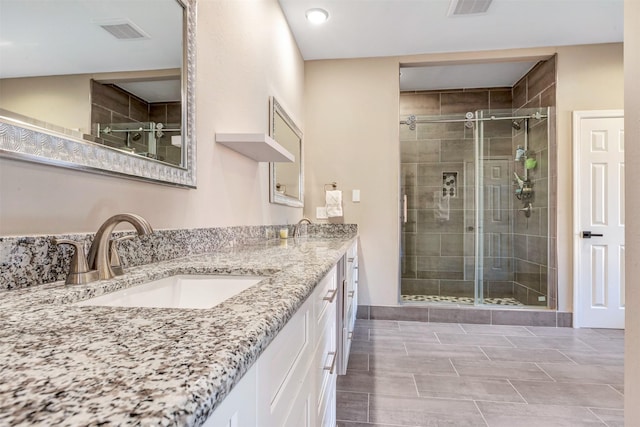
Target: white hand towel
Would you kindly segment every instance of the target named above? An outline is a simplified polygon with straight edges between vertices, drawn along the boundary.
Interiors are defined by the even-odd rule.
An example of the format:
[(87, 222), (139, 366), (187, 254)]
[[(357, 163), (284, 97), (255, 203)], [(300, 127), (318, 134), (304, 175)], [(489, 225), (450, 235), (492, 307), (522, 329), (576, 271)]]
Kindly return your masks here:
[(328, 217), (343, 217), (342, 200), (342, 190), (333, 190), (331, 191), (326, 191), (326, 208)]
[(442, 195), (442, 192), (438, 191), (433, 192), (434, 210), (434, 219), (441, 221), (449, 221), (450, 205), (450, 195)]

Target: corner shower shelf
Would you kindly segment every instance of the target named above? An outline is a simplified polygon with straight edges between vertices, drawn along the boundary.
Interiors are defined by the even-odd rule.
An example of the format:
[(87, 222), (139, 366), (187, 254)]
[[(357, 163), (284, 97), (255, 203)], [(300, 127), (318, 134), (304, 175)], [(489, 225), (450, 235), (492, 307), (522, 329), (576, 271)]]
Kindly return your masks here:
[(263, 133), (215, 133), (216, 142), (226, 146), (258, 162), (295, 162), (295, 156), (275, 141), (274, 139)]

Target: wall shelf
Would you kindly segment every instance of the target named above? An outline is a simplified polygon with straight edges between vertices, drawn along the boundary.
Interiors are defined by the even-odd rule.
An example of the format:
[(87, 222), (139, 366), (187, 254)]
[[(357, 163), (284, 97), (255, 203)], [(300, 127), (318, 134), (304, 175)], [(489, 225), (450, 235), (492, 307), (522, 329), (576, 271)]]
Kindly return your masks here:
[(272, 138), (266, 134), (262, 133), (215, 133), (216, 142), (221, 144), (250, 158), (258, 162), (295, 162), (295, 156), (279, 144)]

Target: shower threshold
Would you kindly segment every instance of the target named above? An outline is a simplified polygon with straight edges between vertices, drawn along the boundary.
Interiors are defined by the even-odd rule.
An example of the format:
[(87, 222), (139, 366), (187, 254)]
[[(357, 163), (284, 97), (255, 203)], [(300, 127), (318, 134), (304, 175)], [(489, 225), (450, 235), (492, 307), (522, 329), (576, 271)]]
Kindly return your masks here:
[[(451, 304), (474, 305), (474, 298), (470, 297), (442, 296), (436, 295), (402, 295), (402, 302), (411, 303), (436, 303)], [(513, 297), (504, 297), (502, 298), (484, 298), (484, 304), (489, 305), (512, 306), (520, 306), (524, 307), (525, 305)]]

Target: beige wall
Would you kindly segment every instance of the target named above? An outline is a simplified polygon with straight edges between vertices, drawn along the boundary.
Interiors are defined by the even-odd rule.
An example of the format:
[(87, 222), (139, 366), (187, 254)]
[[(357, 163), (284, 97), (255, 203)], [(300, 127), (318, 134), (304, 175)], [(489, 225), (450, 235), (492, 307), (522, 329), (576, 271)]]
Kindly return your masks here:
[(640, 160), (640, 31), (637, 24), (640, 13), (640, 3), (635, 0), (626, 0), (624, 5), (625, 9), (624, 55), (625, 81), (625, 163), (627, 164), (625, 180), (630, 184), (626, 186), (626, 215), (625, 234), (626, 256), (625, 275), (626, 279), (625, 360), (625, 427), (634, 427), (640, 425), (640, 364), (638, 360), (640, 353), (640, 289), (636, 278), (640, 276), (640, 218), (637, 213), (640, 209), (640, 199), (637, 188), (632, 184), (638, 170), (634, 167)]
[[(344, 220), (348, 223), (358, 223), (360, 234), (359, 280), (362, 284), (359, 304), (381, 303), (394, 304), (398, 296), (399, 206), (399, 130), (398, 116), (399, 94), (397, 58), (381, 58), (379, 59), (319, 61), (306, 62), (305, 73), (305, 120), (306, 124), (305, 201), (305, 215), (315, 220), (316, 207), (325, 205), (324, 185), (335, 181), (343, 192)], [(351, 192), (354, 188), (361, 190), (361, 203), (351, 203)]]
[(180, 69), (103, 73), (32, 77), (0, 79), (0, 108), (55, 125), (89, 134), (91, 123), (91, 79), (106, 81), (128, 79), (139, 79), (154, 78), (180, 75)]
[(558, 168), (558, 233), (557, 237), (558, 257), (558, 308), (564, 311), (573, 311), (573, 247), (574, 241), (572, 196), (573, 177), (572, 156), (572, 112), (578, 110), (591, 110), (624, 109), (624, 99), (623, 44), (606, 44), (600, 45), (565, 47), (558, 48), (557, 75), (557, 106)]
[(90, 89), (90, 75), (66, 75), (64, 76), (55, 76), (23, 78), (0, 79), (0, 108), (62, 127), (90, 134), (90, 106), (91, 102)]
[(268, 203), (268, 165), (256, 162), (214, 143), (215, 132), (268, 132), (268, 96), (274, 95), (304, 131), (303, 96), (304, 63), (276, 0), (198, 0), (196, 105), (197, 171), (198, 188), (194, 190), (181, 189), (29, 163), (0, 159), (0, 235), (13, 235), (73, 232), (92, 232), (110, 215), (125, 211), (137, 212), (147, 218), (155, 228), (174, 228), (291, 223), (301, 218), (302, 210)]
[(393, 94), (399, 92), (398, 73), (399, 64), (435, 63), (463, 61), (492, 61), (543, 58), (558, 53), (557, 75), (558, 189), (558, 233), (559, 295), (558, 308), (563, 311), (572, 311), (572, 202), (571, 111), (578, 109), (619, 109), (623, 107), (623, 83), (622, 44), (602, 45), (427, 55), (375, 59), (316, 61), (307, 62), (305, 74), (307, 141), (306, 197), (305, 214), (315, 219), (315, 207), (322, 205), (322, 184), (336, 180), (348, 199), (352, 188), (362, 188), (362, 203), (345, 202), (345, 222), (358, 222), (362, 241), (361, 254), (363, 259), (361, 304), (397, 306), (398, 295), (399, 175), (398, 98)]

